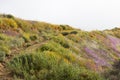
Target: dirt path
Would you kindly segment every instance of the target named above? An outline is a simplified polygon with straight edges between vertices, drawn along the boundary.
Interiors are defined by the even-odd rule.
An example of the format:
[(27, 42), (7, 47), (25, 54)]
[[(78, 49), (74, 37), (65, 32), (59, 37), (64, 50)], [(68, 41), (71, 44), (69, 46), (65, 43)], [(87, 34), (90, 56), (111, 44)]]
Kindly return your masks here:
[(42, 45), (48, 42), (49, 41), (43, 41), (45, 42), (35, 44), (31, 46), (30, 46), (24, 50), (27, 52), (31, 51), (29, 52), (31, 52), (35, 50)]

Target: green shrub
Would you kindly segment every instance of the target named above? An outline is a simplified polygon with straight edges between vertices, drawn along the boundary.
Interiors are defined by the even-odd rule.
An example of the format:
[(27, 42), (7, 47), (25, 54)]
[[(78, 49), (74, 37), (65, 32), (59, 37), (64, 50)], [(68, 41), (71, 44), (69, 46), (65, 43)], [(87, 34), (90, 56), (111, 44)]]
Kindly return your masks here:
[(22, 31), (29, 33), (33, 32), (32, 31), (33, 26), (32, 25), (29, 21), (25, 20), (18, 19), (14, 19), (14, 20), (19, 27), (20, 29), (21, 27)]
[(77, 34), (79, 32), (75, 31), (71, 31), (70, 34)]
[(4, 34), (1, 34), (0, 32), (0, 40), (6, 41), (10, 39), (10, 36), (8, 36)]
[(61, 25), (59, 26), (63, 29), (61, 30), (72, 30), (73, 28), (68, 25)]
[(30, 35), (30, 39), (33, 41), (35, 41), (38, 37), (36, 35), (32, 35), (31, 37)]
[(93, 72), (80, 67), (75, 66), (71, 65), (73, 64), (67, 63), (66, 62), (63, 58), (58, 55), (55, 54), (57, 53), (49, 52), (42, 52), (44, 53), (40, 53), (26, 54), (22, 55), (15, 58), (11, 61), (9, 63), (9, 67), (12, 72), (12, 74), (16, 75), (17, 78), (21, 78), (27, 80), (33, 80), (31, 79), (38, 80), (102, 80), (102, 78)]
[(0, 51), (0, 62), (4, 61), (5, 57), (5, 52), (4, 51)]
[[(1, 45), (0, 47), (1, 55), (3, 55), (4, 56), (5, 55), (9, 55), (11, 52), (9, 48), (5, 46)], [(4, 55), (2, 54), (4, 53)]]
[(62, 35), (65, 36), (69, 34), (69, 32), (62, 32)]
[(0, 13), (0, 17), (5, 18), (10, 18), (14, 19), (14, 16), (10, 14), (3, 14), (1, 15)]
[(30, 34), (28, 33), (23, 33), (22, 38), (23, 38), (25, 42), (30, 42), (31, 41), (30, 38)]
[(75, 42), (80, 42), (80, 36), (74, 34), (70, 34), (66, 36), (68, 37), (67, 38)]
[(62, 57), (67, 60), (71, 63), (81, 65), (79, 62), (78, 58), (77, 57), (73, 52), (72, 54), (72, 51), (66, 48), (65, 48), (59, 44), (55, 42), (51, 41), (49, 42), (48, 42), (45, 44), (44, 44), (37, 49), (38, 52), (42, 52), (47, 51), (54, 52)]
[(20, 38), (16, 37), (12, 39), (11, 39), (9, 43), (9, 46), (12, 48), (17, 48), (22, 47), (25, 42), (23, 38)]
[(52, 37), (52, 40), (56, 42), (57, 43), (58, 43), (64, 47), (65, 48), (69, 48), (70, 47), (69, 43), (64, 36), (60, 35)]
[(26, 43), (26, 45), (24, 46), (29, 47), (33, 45), (30, 43)]
[(14, 16), (10, 14), (6, 15), (7, 18), (11, 18), (14, 19)]
[(55, 42), (52, 41), (48, 42), (47, 43), (42, 45), (41, 47), (36, 50), (41, 52), (45, 51), (49, 51), (58, 53), (60, 55), (65, 57), (66, 58), (71, 57), (68, 55), (72, 54), (71, 51), (63, 47), (59, 44)]

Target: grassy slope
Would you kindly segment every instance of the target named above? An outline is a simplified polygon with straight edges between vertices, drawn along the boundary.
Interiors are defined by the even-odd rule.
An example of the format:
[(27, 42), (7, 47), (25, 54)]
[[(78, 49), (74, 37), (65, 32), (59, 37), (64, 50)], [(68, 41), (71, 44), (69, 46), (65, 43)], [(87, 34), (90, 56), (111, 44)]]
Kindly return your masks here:
[[(99, 31), (93, 31), (89, 32), (76, 29), (73, 28), (68, 25), (56, 25), (43, 22), (32, 21), (24, 20), (17, 18), (11, 15), (0, 15), (0, 62), (0, 77), (3, 78), (9, 77), (7, 78), (11, 79), (15, 78), (38, 80), (64, 80), (74, 80), (101, 80), (98, 74), (98, 72), (103, 72), (106, 70), (111, 69), (113, 62), (119, 59), (120, 55), (120, 38), (119, 34), (120, 29), (116, 28), (111, 30)], [(38, 75), (35, 74), (37, 73)]]

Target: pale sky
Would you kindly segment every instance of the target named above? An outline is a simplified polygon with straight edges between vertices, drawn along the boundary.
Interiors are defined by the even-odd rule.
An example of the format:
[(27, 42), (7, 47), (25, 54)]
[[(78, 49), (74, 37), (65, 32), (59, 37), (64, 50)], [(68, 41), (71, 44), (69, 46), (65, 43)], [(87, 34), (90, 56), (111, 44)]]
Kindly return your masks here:
[(77, 28), (79, 28), (83, 30), (96, 30), (110, 29), (116, 27), (120, 27), (120, 0), (0, 0), (0, 13), (11, 14), (18, 17), (23, 19), (27, 19), (41, 21), (47, 22), (55, 24), (67, 24)]

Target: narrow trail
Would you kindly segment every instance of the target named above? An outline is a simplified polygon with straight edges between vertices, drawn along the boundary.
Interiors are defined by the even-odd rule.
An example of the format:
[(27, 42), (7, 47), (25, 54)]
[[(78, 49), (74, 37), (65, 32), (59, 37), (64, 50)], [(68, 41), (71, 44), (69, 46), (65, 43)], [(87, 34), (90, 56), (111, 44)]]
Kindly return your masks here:
[(35, 44), (26, 48), (25, 51), (29, 52), (30, 50), (30, 52), (35, 50), (42, 45), (48, 42), (48, 39), (47, 41), (43, 41), (45, 42)]
[(8, 62), (17, 55), (19, 55), (20, 52), (24, 51), (25, 52), (29, 52), (27, 53), (34, 51), (35, 50), (42, 45), (48, 42), (49, 41), (46, 41), (42, 42), (33, 44), (30, 46), (25, 48), (15, 49), (11, 51), (11, 55), (5, 57), (5, 58), (4, 62), (0, 62), (0, 80), (13, 80), (12, 75), (11, 77), (12, 74), (11, 73), (7, 68), (7, 62)]

